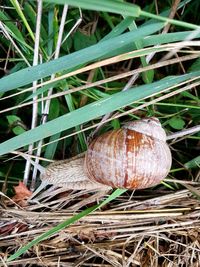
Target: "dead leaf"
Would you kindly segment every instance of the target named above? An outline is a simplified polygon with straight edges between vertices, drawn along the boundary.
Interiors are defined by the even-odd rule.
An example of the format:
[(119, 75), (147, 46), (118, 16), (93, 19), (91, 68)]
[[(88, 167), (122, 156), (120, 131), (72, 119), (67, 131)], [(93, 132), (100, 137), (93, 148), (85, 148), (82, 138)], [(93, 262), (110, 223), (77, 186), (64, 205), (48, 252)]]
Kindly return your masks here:
[(3, 224), (0, 228), (0, 235), (6, 235), (18, 233), (24, 232), (28, 230), (28, 226), (27, 225), (23, 223), (14, 222), (9, 224), (3, 226)]
[(15, 195), (13, 195), (15, 196), (11, 199), (19, 205), (23, 207), (26, 206), (27, 206), (27, 200), (32, 194), (32, 192), (25, 186), (23, 182), (20, 181), (18, 186), (14, 186)]

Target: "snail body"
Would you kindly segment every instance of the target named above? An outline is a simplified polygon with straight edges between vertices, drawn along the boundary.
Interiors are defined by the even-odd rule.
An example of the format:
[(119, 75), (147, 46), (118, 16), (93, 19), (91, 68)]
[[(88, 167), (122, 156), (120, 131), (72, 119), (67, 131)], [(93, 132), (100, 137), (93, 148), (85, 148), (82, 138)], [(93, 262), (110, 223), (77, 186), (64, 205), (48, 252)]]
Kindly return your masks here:
[(138, 189), (147, 188), (159, 184), (161, 180), (166, 177), (171, 167), (172, 160), (170, 151), (166, 141), (166, 134), (158, 119), (154, 118), (149, 118), (127, 123), (122, 128), (105, 133), (94, 139), (89, 146), (84, 156), (82, 155), (70, 160), (64, 161), (59, 161), (49, 165), (41, 178), (49, 183), (68, 188), (73, 189), (111, 188), (117, 188)]
[(86, 189), (108, 189), (108, 186), (95, 182), (89, 179), (84, 168), (84, 164), (85, 156), (86, 155), (82, 154), (68, 160), (65, 160), (57, 161), (49, 165), (46, 169), (44, 173), (42, 173), (41, 178), (42, 182), (45, 182), (45, 184), (51, 184), (68, 189), (81, 190)]

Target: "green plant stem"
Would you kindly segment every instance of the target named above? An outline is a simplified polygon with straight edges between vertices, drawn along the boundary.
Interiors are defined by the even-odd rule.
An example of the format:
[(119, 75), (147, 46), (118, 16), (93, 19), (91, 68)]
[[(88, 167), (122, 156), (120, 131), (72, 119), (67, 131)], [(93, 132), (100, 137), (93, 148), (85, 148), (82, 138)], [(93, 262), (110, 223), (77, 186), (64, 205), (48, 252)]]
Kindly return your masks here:
[(29, 24), (26, 18), (23, 13), (18, 1), (16, 0), (10, 0), (12, 4), (16, 10), (16, 11), (21, 18), (24, 23), (24, 24), (30, 35), (33, 41), (35, 41), (35, 38), (30, 26), (29, 25)]
[(182, 21), (177, 20), (164, 17), (157, 15), (144, 11), (141, 10), (140, 15), (146, 17), (162, 21), (166, 22), (167, 25), (167, 23), (171, 23), (171, 24), (179, 26), (188, 28), (195, 29), (195, 30), (198, 29), (200, 30), (200, 27), (197, 25)]

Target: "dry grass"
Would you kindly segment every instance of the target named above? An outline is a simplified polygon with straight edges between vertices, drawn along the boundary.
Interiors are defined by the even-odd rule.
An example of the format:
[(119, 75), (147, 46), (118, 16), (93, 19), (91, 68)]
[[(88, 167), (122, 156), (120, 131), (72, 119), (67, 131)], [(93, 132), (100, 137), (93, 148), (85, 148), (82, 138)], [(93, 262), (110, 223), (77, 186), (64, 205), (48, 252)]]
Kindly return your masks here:
[[(199, 266), (200, 258), (200, 243), (199, 234), (200, 220), (199, 222), (200, 211), (199, 200), (192, 195), (189, 190), (182, 190), (175, 192), (167, 192), (166, 188), (163, 190), (145, 190), (132, 193), (127, 192), (116, 200), (110, 203), (100, 211), (95, 212), (83, 218), (78, 222), (59, 232), (49, 239), (42, 242), (27, 252), (22, 258), (12, 262), (7, 266), (24, 265), (27, 263), (39, 266), (155, 266)], [(24, 208), (20, 208), (5, 200), (1, 211), (1, 231), (0, 246), (6, 254), (12, 252), (59, 223), (71, 217), (85, 205), (89, 206), (94, 204), (94, 201), (104, 197), (102, 193), (96, 193), (89, 191), (78, 192), (76, 191), (70, 191), (63, 193), (51, 189), (51, 194), (54, 198), (47, 197), (50, 193), (45, 192), (40, 195), (40, 202), (35, 204), (30, 204)], [(196, 190), (200, 190), (197, 186)]]

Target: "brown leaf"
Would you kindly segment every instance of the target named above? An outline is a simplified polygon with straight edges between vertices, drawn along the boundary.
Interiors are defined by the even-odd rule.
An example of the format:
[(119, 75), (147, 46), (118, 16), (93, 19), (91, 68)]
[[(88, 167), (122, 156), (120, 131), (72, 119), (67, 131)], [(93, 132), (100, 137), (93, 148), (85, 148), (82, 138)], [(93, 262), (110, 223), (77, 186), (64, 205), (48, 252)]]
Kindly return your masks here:
[(24, 232), (28, 230), (28, 226), (27, 225), (23, 223), (14, 222), (12, 223), (11, 223), (7, 225), (1, 226), (0, 229), (0, 235), (6, 235), (16, 233)]
[(27, 200), (32, 194), (33, 193), (29, 190), (28, 189), (24, 184), (24, 183), (20, 181), (18, 186), (15, 186), (14, 188), (15, 194), (13, 198), (11, 199), (15, 202), (21, 206), (23, 206), (21, 207), (27, 206)]

